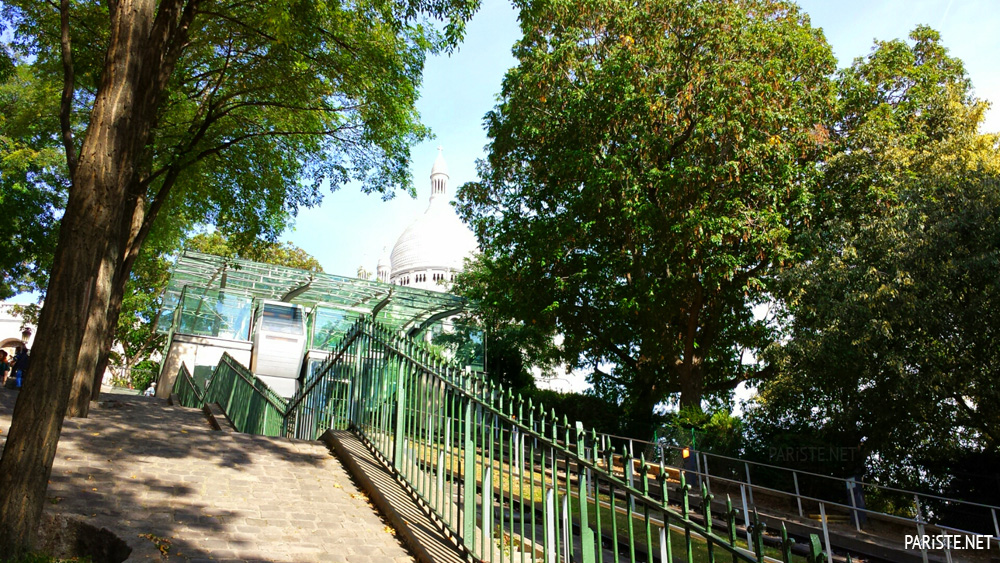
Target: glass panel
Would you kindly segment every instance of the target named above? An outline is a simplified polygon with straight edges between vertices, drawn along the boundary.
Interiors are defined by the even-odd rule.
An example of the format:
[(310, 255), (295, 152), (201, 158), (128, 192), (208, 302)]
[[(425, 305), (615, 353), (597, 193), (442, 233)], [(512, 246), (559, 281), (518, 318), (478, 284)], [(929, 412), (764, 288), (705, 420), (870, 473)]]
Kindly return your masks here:
[(242, 295), (236, 295), (222, 291), (208, 291), (198, 288), (188, 288), (184, 295), (177, 329), (177, 333), (198, 336), (206, 336), (236, 340), (249, 340), (249, 331), (252, 306), (252, 298)]
[(458, 317), (451, 317), (436, 322), (429, 326), (418, 339), (424, 339), (432, 345), (439, 353), (463, 367), (468, 367), (476, 371), (485, 371), (485, 358), (484, 333), (475, 326), (462, 320)]
[(318, 305), (313, 311), (310, 317), (312, 340), (309, 348), (328, 351), (332, 349), (346, 332), (356, 321), (361, 315), (357, 312), (338, 309), (323, 305)]
[[(221, 290), (262, 300), (283, 300), (286, 295), (293, 294), (292, 302), (309, 309), (318, 305), (329, 305), (333, 308), (341, 307), (347, 310), (370, 312), (380, 305), (378, 319), (391, 329), (402, 330), (412, 328), (414, 321), (440, 311), (461, 310), (466, 303), (462, 298), (448, 294), (323, 273), (318, 273), (238, 259), (227, 258), (192, 252), (184, 252), (171, 269), (171, 277), (163, 301), (163, 313), (167, 318), (183, 292), (190, 293), (193, 288), (206, 288), (217, 291)], [(170, 325), (160, 322), (161, 330), (166, 331)], [(190, 331), (190, 319), (185, 327)]]

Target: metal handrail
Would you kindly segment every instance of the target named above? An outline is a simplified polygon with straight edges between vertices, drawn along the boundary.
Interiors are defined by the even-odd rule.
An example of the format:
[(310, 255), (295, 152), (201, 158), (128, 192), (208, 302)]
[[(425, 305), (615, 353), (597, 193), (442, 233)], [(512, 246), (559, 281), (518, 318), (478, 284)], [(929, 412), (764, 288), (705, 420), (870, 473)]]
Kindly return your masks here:
[(313, 389), (317, 385), (327, 376), (330, 368), (341, 360), (342, 356), (346, 353), (349, 346), (357, 336), (358, 332), (353, 326), (345, 334), (338, 346), (339, 350), (335, 353), (331, 353), (324, 362), (317, 374), (313, 377), (305, 382), (301, 389), (291, 398), (286, 410), (290, 411), (297, 407)]
[(185, 364), (182, 363), (178, 371), (178, 375), (173, 390), (178, 396), (182, 404), (186, 406), (191, 406), (184, 403), (190, 402), (191, 394), (198, 404), (203, 403), (203, 397)]
[[(615, 439), (629, 444), (628, 452), (631, 456), (635, 449), (635, 444), (652, 446), (660, 450), (670, 449), (680, 452), (687, 448), (691, 456), (700, 456), (705, 459), (706, 471), (698, 470), (670, 466), (671, 468), (705, 477), (707, 481), (718, 480), (749, 487), (752, 505), (752, 490), (758, 489), (795, 498), (799, 506), (799, 513), (802, 517), (802, 500), (810, 501), (825, 505), (841, 507), (855, 514), (863, 513), (895, 520), (915, 525), (922, 536), (922, 526), (929, 526), (962, 534), (976, 536), (979, 532), (965, 530), (937, 522), (932, 522), (923, 517), (920, 502), (920, 498), (930, 498), (960, 505), (989, 509), (993, 517), (993, 531), (990, 537), (1000, 542), (1000, 521), (996, 515), (1000, 507), (986, 504), (960, 500), (902, 489), (842, 478), (731, 457), (668, 444), (663, 444), (609, 434), (600, 434), (606, 439)], [(805, 475), (842, 482), (847, 486), (848, 494), (853, 494), (850, 487), (854, 486), (869, 487), (901, 493), (913, 497), (918, 516), (912, 518), (845, 504), (803, 495), (798, 490), (797, 475)], [(796, 486), (796, 492), (775, 489), (751, 483), (749, 473), (749, 466), (765, 467), (791, 473)], [(742, 464), (747, 468), (747, 477), (746, 481), (710, 474), (707, 461), (709, 457), (724, 459)], [(856, 516), (853, 523), (860, 533), (862, 527), (859, 520)]]
[(858, 486), (868, 487), (905, 494), (910, 497), (916, 495), (920, 497), (996, 510), (1000, 510), (1000, 506), (980, 503), (952, 498), (888, 486), (860, 480), (853, 480), (802, 470), (788, 468), (771, 464), (738, 458), (701, 450), (668, 444), (661, 444), (644, 440), (602, 433), (598, 436), (604, 436), (625, 442), (629, 442), (646, 446), (652, 446), (659, 449), (671, 449), (679, 452), (688, 449), (691, 454), (728, 460), (756, 467), (762, 467), (837, 481)]
[[(237, 376), (250, 385), (253, 390), (258, 394), (276, 410), (283, 413), (286, 411), (286, 404), (277, 404), (272, 396), (278, 396), (264, 381), (256, 377), (230, 355), (226, 351), (220, 360), (220, 364), (227, 363)], [(270, 396), (266, 391), (270, 391)], [(258, 387), (259, 384), (263, 390)]]

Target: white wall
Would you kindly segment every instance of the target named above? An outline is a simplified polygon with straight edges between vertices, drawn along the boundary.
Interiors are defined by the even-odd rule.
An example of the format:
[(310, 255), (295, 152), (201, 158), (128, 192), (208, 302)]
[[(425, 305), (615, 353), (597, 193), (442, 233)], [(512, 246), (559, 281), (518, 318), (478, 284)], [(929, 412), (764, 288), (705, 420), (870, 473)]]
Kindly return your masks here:
[[(6, 303), (0, 303), (0, 349), (6, 350), (9, 354), (13, 354), (16, 348), (22, 344), (22, 334), (21, 330), (22, 318), (13, 316), (12, 309), (14, 305)], [(31, 332), (27, 342), (29, 349), (33, 346), (34, 336), (38, 328), (33, 325), (29, 325)]]
[(156, 397), (167, 398), (172, 391), (179, 370), (182, 364), (186, 365), (189, 372), (193, 375), (196, 368), (202, 367), (213, 368), (217, 365), (223, 354), (227, 352), (237, 361), (246, 366), (250, 365), (252, 346), (250, 342), (207, 337), (180, 335), (175, 334), (166, 357), (161, 364), (161, 370), (158, 380)]

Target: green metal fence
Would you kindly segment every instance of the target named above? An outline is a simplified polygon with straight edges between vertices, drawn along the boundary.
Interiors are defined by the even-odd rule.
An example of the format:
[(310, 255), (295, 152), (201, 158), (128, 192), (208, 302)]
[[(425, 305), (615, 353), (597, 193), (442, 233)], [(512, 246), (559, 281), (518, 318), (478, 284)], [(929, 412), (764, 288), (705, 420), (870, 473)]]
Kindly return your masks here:
[[(228, 394), (233, 398), (222, 408), (250, 432), (313, 439), (328, 428), (351, 429), (371, 446), (407, 483), (471, 557), (481, 561), (518, 563), (676, 561), (820, 561), (823, 556), (817, 536), (798, 546), (782, 530), (770, 529), (753, 513), (748, 530), (738, 528), (738, 512), (730, 501), (718, 502), (705, 490), (693, 495), (682, 474), (671, 474), (664, 466), (630, 458), (628, 451), (613, 449), (580, 424), (558, 419), (556, 414), (454, 366), (411, 339), (402, 337), (366, 317), (359, 320), (345, 335), (328, 360), (288, 403), (266, 399), (267, 388), (251, 384), (252, 376), (234, 362), (218, 367), (204, 400), (213, 401)], [(626, 477), (625, 467), (637, 467), (638, 479)]]

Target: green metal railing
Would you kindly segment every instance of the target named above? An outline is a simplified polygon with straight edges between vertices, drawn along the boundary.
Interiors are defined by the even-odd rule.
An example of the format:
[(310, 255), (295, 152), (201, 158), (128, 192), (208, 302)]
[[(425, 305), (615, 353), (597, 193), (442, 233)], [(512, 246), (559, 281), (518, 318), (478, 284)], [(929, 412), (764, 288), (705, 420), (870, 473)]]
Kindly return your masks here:
[(199, 407), (204, 404), (203, 394), (199, 389), (188, 369), (185, 364), (182, 364), (175, 382), (173, 393), (177, 395), (181, 404), (185, 406), (195, 407)]
[(268, 387), (264, 382), (257, 378), (245, 367), (226, 353), (222, 358), (213, 373), (205, 395), (205, 402), (219, 404), (238, 431), (247, 433), (277, 436), (285, 433), (285, 413), (287, 409), (287, 401)]
[(285, 435), (287, 401), (268, 387), (264, 382), (257, 378), (245, 367), (225, 352), (214, 370), (206, 388), (203, 392), (199, 391), (196, 383), (184, 364), (180, 369), (173, 390), (183, 406), (199, 408), (208, 403), (218, 403), (237, 430), (246, 433), (273, 436)]
[[(392, 468), (475, 560), (504, 563), (619, 563), (623, 561), (746, 561), (820, 561), (824, 556), (817, 535), (797, 547), (782, 528), (765, 535), (766, 525), (753, 513), (747, 530), (737, 526), (739, 512), (728, 499), (722, 505), (705, 489), (693, 496), (683, 474), (672, 476), (664, 466), (630, 458), (629, 451), (610, 448), (597, 434), (556, 415), (442, 359), (411, 338), (402, 337), (365, 316), (349, 330), (323, 366), (288, 403), (264, 399), (269, 389), (248, 383), (252, 376), (241, 366), (219, 367), (203, 400), (213, 402), (227, 391), (236, 398), (222, 408), (251, 432), (313, 439), (328, 428), (353, 430)], [(627, 479), (624, 468), (638, 464), (639, 479)], [(250, 423), (254, 417), (268, 418), (269, 422)], [(215, 381), (221, 375), (231, 383)]]

